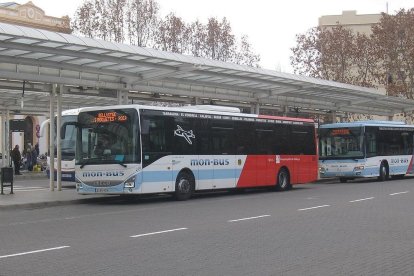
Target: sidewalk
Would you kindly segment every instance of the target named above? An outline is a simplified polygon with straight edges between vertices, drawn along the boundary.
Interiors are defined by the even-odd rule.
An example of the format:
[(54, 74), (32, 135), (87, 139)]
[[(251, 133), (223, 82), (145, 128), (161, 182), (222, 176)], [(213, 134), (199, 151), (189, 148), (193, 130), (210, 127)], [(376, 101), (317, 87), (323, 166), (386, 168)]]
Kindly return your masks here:
[(49, 183), (49, 180), (44, 172), (28, 172), (23, 171), (21, 175), (14, 175), (14, 194), (10, 194), (10, 187), (4, 187), (4, 195), (0, 195), (0, 210), (23, 208), (34, 208), (54, 206), (85, 203), (92, 202), (101, 202), (107, 200), (112, 200), (121, 198), (117, 195), (79, 195), (74, 188), (63, 187), (62, 191), (57, 191), (57, 189), (51, 192), (47, 185), (43, 185), (44, 188), (36, 189), (15, 189), (19, 182), (33, 180), (44, 179), (45, 183)]

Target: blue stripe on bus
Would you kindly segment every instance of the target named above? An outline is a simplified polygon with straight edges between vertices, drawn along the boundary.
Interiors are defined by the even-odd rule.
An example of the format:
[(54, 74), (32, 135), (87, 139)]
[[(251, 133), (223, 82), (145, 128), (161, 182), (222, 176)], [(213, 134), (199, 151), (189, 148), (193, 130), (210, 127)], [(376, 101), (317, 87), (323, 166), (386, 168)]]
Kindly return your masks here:
[[(216, 170), (211, 169), (207, 170), (198, 170), (193, 171), (194, 176), (197, 180), (220, 179), (224, 179), (239, 178), (242, 170), (240, 169), (224, 169)], [(179, 171), (144, 171), (143, 174), (143, 182), (156, 182), (175, 181)]]
[(355, 163), (366, 162), (366, 160), (364, 159), (358, 159), (354, 160), (339, 160), (341, 161), (335, 160), (319, 160), (320, 164), (333, 164), (350, 163)]
[[(325, 172), (326, 173), (321, 176), (326, 177), (334, 177), (336, 176), (351, 177), (378, 176), (379, 174), (379, 165), (378, 167), (366, 168), (358, 175), (355, 174), (355, 171), (351, 170), (346, 171), (334, 172), (329, 171)], [(390, 171), (388, 172), (392, 175), (397, 174), (406, 174), (408, 167), (408, 165), (405, 165), (401, 166), (394, 166), (390, 167)]]

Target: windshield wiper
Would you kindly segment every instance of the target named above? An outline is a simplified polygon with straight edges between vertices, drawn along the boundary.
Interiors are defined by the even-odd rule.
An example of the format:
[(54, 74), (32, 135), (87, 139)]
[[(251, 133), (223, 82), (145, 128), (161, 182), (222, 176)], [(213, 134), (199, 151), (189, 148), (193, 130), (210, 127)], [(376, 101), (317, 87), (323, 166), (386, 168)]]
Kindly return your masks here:
[(80, 166), (81, 169), (85, 167), (87, 165), (89, 165), (89, 163), (85, 161), (86, 162), (83, 162)]
[(122, 167), (127, 168), (127, 165), (120, 161), (117, 163), (115, 163), (121, 165)]

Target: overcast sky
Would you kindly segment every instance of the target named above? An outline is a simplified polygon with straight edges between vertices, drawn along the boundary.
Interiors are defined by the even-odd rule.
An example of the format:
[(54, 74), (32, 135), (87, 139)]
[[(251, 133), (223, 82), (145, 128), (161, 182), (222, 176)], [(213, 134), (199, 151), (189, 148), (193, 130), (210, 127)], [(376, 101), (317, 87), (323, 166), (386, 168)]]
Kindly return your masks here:
[[(325, 15), (340, 14), (345, 10), (356, 10), (358, 14), (372, 14), (385, 12), (388, 3), (389, 14), (403, 8), (414, 8), (414, 0), (295, 0), (257, 0), (253, 1), (239, 0), (157, 0), (161, 8), (161, 16), (173, 12), (188, 22), (198, 19), (205, 23), (208, 17), (216, 17), (220, 19), (225, 16), (230, 21), (234, 34), (239, 37), (244, 33), (248, 36), (255, 52), (261, 55), (261, 64), (262, 68), (281, 70), (287, 72), (292, 72), (289, 60), (291, 53), (290, 49), (295, 45), (295, 34), (304, 33), (310, 28), (318, 25), (318, 17)], [(43, 9), (47, 15), (58, 16), (68, 15), (72, 17), (77, 8), (84, 0), (32, 0), (33, 3)], [(20, 4), (25, 4), (27, 0), (14, 0)]]

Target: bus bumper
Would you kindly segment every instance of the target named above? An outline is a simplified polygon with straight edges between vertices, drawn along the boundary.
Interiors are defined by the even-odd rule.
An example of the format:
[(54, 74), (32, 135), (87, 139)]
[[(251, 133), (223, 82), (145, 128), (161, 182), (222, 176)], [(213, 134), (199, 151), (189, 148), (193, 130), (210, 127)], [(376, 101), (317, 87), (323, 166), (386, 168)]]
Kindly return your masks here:
[[(75, 173), (74, 171), (68, 172), (62, 171), (61, 174), (61, 179), (62, 181), (66, 181), (75, 182)], [(46, 169), (46, 173), (48, 178), (50, 179), (50, 170), (48, 169)], [(56, 182), (57, 178), (57, 172), (55, 169), (54, 174), (54, 179)]]

